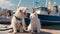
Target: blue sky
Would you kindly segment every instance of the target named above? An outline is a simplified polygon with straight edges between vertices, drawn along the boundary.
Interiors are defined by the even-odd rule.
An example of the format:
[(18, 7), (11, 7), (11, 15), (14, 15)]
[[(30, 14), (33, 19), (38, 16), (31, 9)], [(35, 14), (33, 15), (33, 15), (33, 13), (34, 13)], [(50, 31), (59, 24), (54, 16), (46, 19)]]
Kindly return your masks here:
[[(17, 7), (19, 0), (0, 0), (0, 7), (5, 8), (11, 9), (15, 10)], [(35, 1), (39, 2), (39, 5), (44, 6), (45, 4), (45, 0), (22, 0), (20, 6), (23, 6), (31, 8), (37, 5), (33, 2), (37, 2)], [(60, 0), (53, 0), (51, 1), (52, 5), (54, 1), (59, 5), (60, 5)]]

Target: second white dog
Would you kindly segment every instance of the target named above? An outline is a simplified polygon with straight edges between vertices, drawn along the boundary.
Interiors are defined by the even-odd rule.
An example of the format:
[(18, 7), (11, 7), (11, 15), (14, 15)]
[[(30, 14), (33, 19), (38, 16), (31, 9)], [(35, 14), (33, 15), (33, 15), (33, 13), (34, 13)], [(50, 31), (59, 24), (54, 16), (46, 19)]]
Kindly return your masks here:
[(28, 27), (28, 31), (31, 31), (33, 33), (35, 31), (37, 31), (37, 33), (40, 33), (41, 26), (40, 19), (39, 21), (38, 16), (36, 12), (30, 15), (31, 21), (31, 22)]

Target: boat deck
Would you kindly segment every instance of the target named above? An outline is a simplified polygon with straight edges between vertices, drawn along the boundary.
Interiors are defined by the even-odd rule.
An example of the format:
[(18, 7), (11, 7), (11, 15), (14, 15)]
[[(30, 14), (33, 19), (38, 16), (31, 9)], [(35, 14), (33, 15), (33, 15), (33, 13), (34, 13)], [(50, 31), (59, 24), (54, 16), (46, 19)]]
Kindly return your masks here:
[[(60, 34), (60, 31), (59, 30), (55, 30), (45, 29), (41, 29), (41, 33), (39, 34)], [(8, 33), (8, 31), (0, 31), (0, 34), (11, 34), (13, 33)], [(32, 34), (30, 33), (16, 33), (19, 34)], [(0, 25), (0, 27), (3, 27), (7, 25), (5, 25)]]

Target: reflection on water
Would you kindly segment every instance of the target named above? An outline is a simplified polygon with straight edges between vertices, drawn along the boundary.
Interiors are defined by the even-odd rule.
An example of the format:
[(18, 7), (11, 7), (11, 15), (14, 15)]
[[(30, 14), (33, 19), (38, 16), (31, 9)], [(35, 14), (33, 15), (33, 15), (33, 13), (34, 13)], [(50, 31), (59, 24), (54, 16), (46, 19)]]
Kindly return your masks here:
[(50, 25), (46, 26), (42, 26), (43, 29), (49, 29), (60, 30), (60, 25)]

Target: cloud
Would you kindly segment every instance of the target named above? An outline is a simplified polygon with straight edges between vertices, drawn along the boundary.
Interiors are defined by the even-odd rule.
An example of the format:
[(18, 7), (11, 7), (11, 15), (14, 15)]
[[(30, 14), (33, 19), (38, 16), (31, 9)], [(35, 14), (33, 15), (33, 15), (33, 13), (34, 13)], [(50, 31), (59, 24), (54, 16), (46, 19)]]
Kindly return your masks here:
[(0, 0), (0, 7), (5, 8), (11, 9), (12, 7), (12, 10), (15, 4), (10, 1), (6, 0)]

